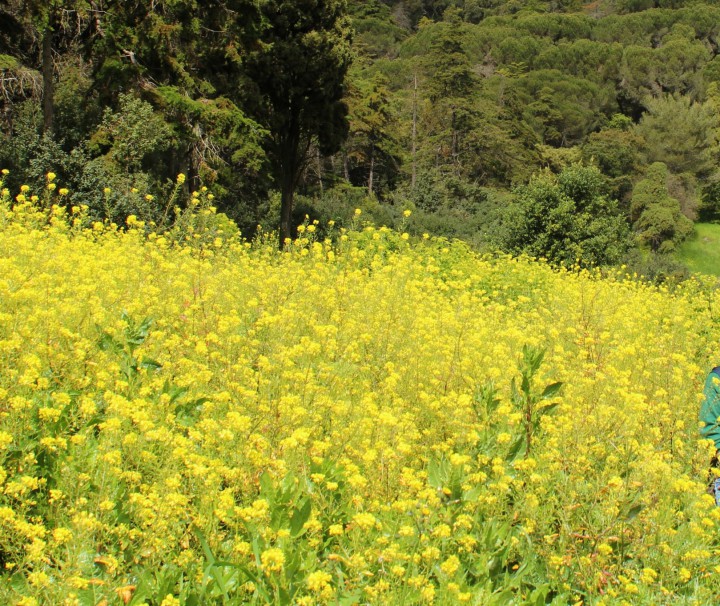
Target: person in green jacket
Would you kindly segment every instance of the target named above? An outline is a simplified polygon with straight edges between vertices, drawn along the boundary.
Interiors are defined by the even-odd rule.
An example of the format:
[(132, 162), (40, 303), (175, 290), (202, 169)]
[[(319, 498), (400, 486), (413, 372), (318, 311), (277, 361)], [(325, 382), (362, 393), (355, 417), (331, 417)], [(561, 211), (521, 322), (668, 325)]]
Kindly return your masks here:
[[(700, 420), (705, 424), (700, 430), (701, 435), (706, 438), (713, 440), (716, 448), (716, 453), (711, 462), (711, 468), (720, 467), (718, 456), (720, 453), (720, 367), (715, 367), (709, 374), (705, 382), (703, 393), (704, 395), (700, 413)], [(715, 497), (716, 505), (720, 506), (720, 477), (718, 477), (711, 471), (708, 491)]]

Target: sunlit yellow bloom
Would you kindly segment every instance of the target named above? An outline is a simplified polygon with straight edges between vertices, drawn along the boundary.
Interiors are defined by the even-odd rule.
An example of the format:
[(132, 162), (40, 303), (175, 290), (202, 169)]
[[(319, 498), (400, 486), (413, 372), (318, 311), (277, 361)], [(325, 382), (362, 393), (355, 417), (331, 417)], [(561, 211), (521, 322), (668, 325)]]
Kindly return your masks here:
[[(332, 603), (346, 589), (367, 603), (469, 603), (486, 598), (474, 581), (478, 565), (502, 554), (503, 573), (491, 591), (508, 589), (510, 601), (528, 600), (532, 590), (500, 586), (520, 570), (532, 550), (546, 563), (532, 572), (569, 604), (581, 595), (599, 603), (713, 603), (720, 560), (711, 540), (720, 529), (720, 510), (705, 492), (704, 468), (715, 450), (695, 426), (700, 388), (720, 330), (716, 318), (720, 297), (714, 282), (703, 278), (670, 288), (631, 281), (610, 271), (556, 271), (542, 262), (480, 255), (460, 243), (431, 237), (403, 242), (403, 235), (388, 228), (344, 229), (337, 238), (307, 238), (314, 221), (306, 220), (303, 236), (279, 252), (275, 234), (244, 243), (198, 194), (193, 212), (187, 195), (160, 234), (131, 214), (125, 226), (99, 221), (83, 225), (88, 208), (73, 208), (70, 220), (60, 204), (13, 204), (17, 191), (5, 193), (0, 218), (0, 332), (0, 533), (6, 577), (15, 579), (12, 599), (74, 605), (85, 592), (120, 603), (120, 589), (143, 571), (177, 570), (190, 593), (204, 586), (209, 550), (217, 563), (234, 562), (248, 571), (231, 589), (239, 601), (270, 599), (293, 584), (294, 600), (304, 604)], [(539, 368), (523, 388), (524, 357), (532, 348), (545, 353)], [(540, 399), (545, 387), (559, 381), (564, 387), (551, 398)], [(342, 590), (333, 587), (334, 571), (342, 572)], [(221, 575), (235, 575), (235, 568), (218, 566)]]
[(308, 589), (315, 592), (319, 592), (326, 588), (329, 584), (332, 578), (331, 575), (323, 571), (316, 571), (309, 574), (307, 578), (307, 583)]
[(283, 551), (278, 548), (270, 548), (262, 553), (261, 556), (262, 569), (267, 573), (276, 573), (282, 571), (285, 561), (285, 557)]
[(446, 575), (451, 576), (455, 574), (460, 567), (460, 562), (456, 555), (451, 556), (440, 565), (440, 568)]

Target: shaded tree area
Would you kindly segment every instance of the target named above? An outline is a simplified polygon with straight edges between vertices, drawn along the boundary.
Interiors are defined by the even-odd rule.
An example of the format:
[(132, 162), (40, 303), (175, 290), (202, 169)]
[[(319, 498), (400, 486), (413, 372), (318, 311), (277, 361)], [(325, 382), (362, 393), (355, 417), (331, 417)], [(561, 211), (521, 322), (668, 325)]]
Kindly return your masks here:
[(247, 54), (246, 65), (250, 88), (249, 104), (252, 112), (268, 130), (268, 151), (281, 197), (280, 220), (280, 243), (292, 236), (292, 214), (295, 191), (309, 159), (311, 146), (315, 143), (319, 153), (326, 156), (336, 152), (348, 134), (347, 106), (344, 100), (346, 74), (351, 62), (349, 25), (344, 18), (344, 3), (338, 0), (269, 0), (264, 3), (262, 12), (267, 28), (258, 48)]
[[(7, 185), (31, 184), (42, 188), (45, 172), (52, 171), (73, 191), (68, 203), (87, 204), (96, 216), (120, 221), (131, 212), (149, 220), (158, 219), (163, 207), (148, 202), (168, 197), (177, 173), (185, 174), (188, 189), (211, 186), (221, 209), (245, 226), (255, 225), (263, 216), (270, 187), (284, 187), (285, 155), (277, 150), (278, 137), (289, 123), (300, 122), (297, 149), (315, 137), (324, 153), (331, 149), (329, 139), (340, 141), (345, 134), (344, 73), (330, 56), (336, 51), (349, 57), (346, 37), (337, 37), (337, 27), (344, 15), (339, 2), (258, 3), (253, 0), (212, 0), (200, 3), (191, 0), (144, 2), (101, 0), (91, 2), (24, 3), (6, 0), (0, 7), (0, 66), (3, 97), (1, 165), (11, 170)], [(291, 99), (284, 107), (268, 97), (268, 91), (280, 91)], [(295, 38), (281, 50), (279, 41), (288, 38), (287, 23), (295, 23)], [(260, 56), (271, 56), (269, 63), (254, 70)], [(303, 163), (294, 160), (293, 171), (297, 174)], [(307, 107), (298, 107), (297, 100), (305, 100)], [(319, 108), (325, 102), (333, 111)]]

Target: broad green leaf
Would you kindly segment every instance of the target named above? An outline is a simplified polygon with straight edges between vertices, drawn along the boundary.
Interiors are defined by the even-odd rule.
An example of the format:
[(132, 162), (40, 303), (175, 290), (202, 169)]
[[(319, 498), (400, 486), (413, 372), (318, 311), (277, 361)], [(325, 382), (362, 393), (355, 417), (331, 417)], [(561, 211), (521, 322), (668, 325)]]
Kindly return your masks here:
[(562, 382), (556, 382), (546, 386), (540, 398), (543, 399), (548, 399), (552, 398), (557, 395), (561, 388), (562, 388), (563, 384)]
[(290, 529), (292, 538), (296, 538), (302, 534), (304, 530), (304, 526), (310, 517), (312, 505), (310, 499), (306, 498), (301, 506), (293, 511), (293, 513), (290, 519)]
[(626, 521), (631, 521), (637, 517), (640, 512), (644, 507), (644, 505), (640, 504), (631, 507), (626, 516)]

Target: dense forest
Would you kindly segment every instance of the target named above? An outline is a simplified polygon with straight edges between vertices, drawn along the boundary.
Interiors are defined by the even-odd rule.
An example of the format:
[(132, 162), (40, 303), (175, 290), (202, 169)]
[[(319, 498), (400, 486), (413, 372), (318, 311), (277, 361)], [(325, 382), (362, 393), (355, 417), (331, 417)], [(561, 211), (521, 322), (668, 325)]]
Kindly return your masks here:
[[(290, 236), (302, 220), (348, 222), (357, 208), (376, 223), (405, 223), (408, 230), (463, 238), (477, 246), (542, 256), (559, 263), (608, 264), (627, 263), (651, 276), (673, 271), (672, 252), (692, 233), (695, 220), (712, 220), (720, 211), (720, 6), (676, 0), (601, 0), (584, 5), (572, 0), (281, 0), (33, 1), (0, 1), (0, 167), (9, 170), (3, 184), (15, 193), (23, 184), (38, 192), (59, 182), (67, 205), (86, 205), (93, 217), (123, 223), (130, 214), (160, 223), (172, 206), (204, 186), (213, 192), (214, 203), (250, 237), (259, 226)], [(187, 175), (177, 196), (178, 174)], [(49, 185), (46, 173), (58, 175)]]

